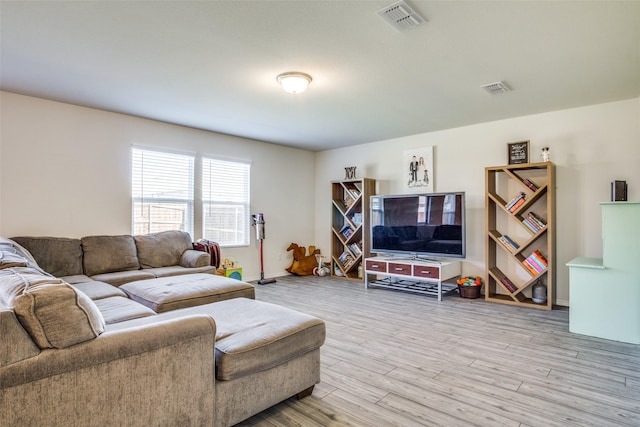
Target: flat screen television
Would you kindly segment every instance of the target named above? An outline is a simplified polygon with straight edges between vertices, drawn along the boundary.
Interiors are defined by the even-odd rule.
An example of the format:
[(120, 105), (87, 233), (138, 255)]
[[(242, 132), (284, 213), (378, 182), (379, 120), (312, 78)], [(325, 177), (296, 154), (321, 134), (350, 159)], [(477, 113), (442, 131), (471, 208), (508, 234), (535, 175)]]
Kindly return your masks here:
[(413, 194), (407, 195), (380, 195), (372, 196), (370, 201), (371, 251), (380, 254), (388, 254), (408, 256), (412, 258), (436, 259), (441, 258), (466, 258), (465, 192), (451, 192), (446, 193)]

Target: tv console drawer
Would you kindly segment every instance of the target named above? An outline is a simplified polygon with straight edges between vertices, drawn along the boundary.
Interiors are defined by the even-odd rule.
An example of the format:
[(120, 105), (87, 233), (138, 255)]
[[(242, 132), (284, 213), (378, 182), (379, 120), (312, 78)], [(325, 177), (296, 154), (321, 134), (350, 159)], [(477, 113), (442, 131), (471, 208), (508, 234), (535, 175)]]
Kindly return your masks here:
[(412, 274), (412, 268), (411, 264), (389, 263), (388, 271), (389, 273), (405, 275), (411, 276)]
[(381, 262), (370, 260), (366, 260), (365, 264), (365, 268), (367, 271), (386, 272), (387, 272), (387, 265), (385, 262)]
[(417, 277), (423, 278), (438, 279), (440, 275), (438, 267), (428, 266), (414, 265), (414, 276)]

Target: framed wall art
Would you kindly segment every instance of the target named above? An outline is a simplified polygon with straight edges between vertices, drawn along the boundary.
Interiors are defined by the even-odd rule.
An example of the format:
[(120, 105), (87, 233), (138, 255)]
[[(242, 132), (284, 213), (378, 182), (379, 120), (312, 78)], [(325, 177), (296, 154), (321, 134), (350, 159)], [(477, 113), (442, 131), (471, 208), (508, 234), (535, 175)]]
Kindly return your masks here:
[(403, 162), (403, 174), (407, 182), (406, 189), (409, 192), (417, 192), (430, 193), (434, 191), (433, 156), (433, 147), (426, 147), (424, 148), (417, 148), (404, 151)]
[(507, 145), (508, 164), (522, 164), (529, 163), (529, 140), (517, 142), (509, 143)]

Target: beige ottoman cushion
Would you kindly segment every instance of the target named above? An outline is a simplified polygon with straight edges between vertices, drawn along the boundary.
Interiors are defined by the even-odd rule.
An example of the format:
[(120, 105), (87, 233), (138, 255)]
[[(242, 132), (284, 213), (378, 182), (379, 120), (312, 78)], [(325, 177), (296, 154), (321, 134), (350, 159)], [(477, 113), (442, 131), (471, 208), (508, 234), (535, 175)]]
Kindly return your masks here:
[(236, 298), (229, 300), (167, 312), (153, 317), (132, 320), (124, 323), (107, 325), (107, 331), (113, 331), (150, 324), (155, 322), (197, 314), (207, 314), (215, 320), (217, 332), (215, 345), (216, 375), (217, 380), (232, 380), (273, 368), (320, 348), (325, 339), (325, 323), (320, 319), (282, 306), (244, 298)]
[(325, 341), (325, 323), (318, 318), (277, 305), (248, 299), (233, 299), (208, 306), (217, 326), (216, 343), (216, 378), (220, 380), (231, 380), (269, 369), (319, 348)]
[(119, 286), (131, 299), (144, 305), (159, 313), (177, 309), (216, 302), (241, 297), (255, 299), (255, 288), (250, 284), (234, 279), (203, 273), (174, 276), (132, 282)]

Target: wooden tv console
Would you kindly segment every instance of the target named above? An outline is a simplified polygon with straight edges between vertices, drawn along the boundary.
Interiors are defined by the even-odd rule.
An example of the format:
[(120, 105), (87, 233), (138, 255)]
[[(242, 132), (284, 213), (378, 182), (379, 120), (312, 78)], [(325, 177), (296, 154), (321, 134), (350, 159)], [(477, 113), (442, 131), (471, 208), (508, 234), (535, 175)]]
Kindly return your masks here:
[(442, 283), (461, 275), (461, 265), (459, 261), (437, 261), (418, 259), (396, 258), (388, 256), (378, 256), (365, 259), (365, 289), (370, 286), (387, 288), (436, 296), (441, 302), (442, 296), (453, 292), (458, 288), (456, 283)]

